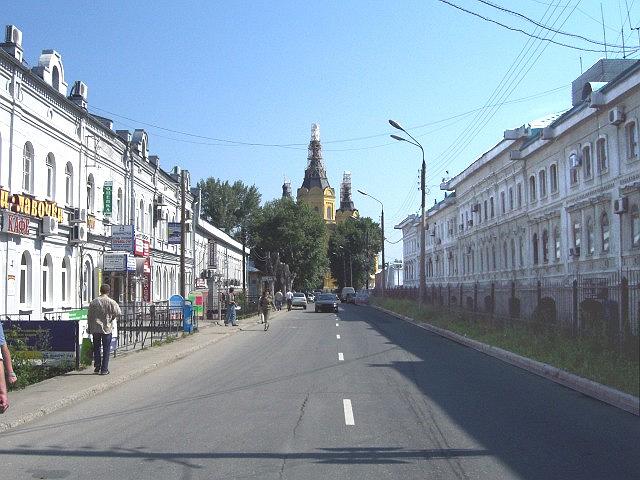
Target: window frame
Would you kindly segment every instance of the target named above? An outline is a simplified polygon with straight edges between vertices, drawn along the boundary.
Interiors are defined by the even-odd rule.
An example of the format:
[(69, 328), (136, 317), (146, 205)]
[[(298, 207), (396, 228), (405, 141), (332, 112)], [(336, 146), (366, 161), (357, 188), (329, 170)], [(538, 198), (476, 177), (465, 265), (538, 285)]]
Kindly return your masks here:
[(34, 165), (35, 153), (34, 148), (30, 141), (26, 141), (23, 147), (22, 179), (21, 185), (24, 193), (33, 194), (33, 189), (34, 181), (33, 177), (34, 173)]
[[(602, 135), (596, 140), (596, 157), (597, 171), (599, 175), (607, 173), (609, 169), (608, 146), (608, 141), (606, 136)], [(600, 148), (602, 144), (603, 148)]]
[(583, 175), (583, 180), (589, 180), (593, 178), (593, 161), (592, 148), (590, 143), (587, 143), (581, 146), (581, 160)]
[(551, 194), (557, 193), (559, 189), (558, 176), (558, 163), (554, 163), (550, 165), (550, 180)]
[[(635, 118), (629, 120), (625, 125), (625, 151), (626, 157), (628, 161), (632, 161), (638, 158), (638, 125)], [(633, 136), (634, 137), (630, 137), (629, 132), (632, 132)], [(634, 140), (633, 144), (629, 141), (632, 139)]]

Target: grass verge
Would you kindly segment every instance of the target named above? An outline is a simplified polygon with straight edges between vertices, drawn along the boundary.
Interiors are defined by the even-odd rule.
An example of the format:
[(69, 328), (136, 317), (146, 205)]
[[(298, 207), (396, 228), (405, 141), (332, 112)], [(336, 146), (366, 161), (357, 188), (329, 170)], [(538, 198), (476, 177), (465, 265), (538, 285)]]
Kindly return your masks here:
[(555, 330), (535, 333), (529, 328), (520, 324), (501, 325), (475, 321), (457, 312), (440, 310), (430, 306), (419, 309), (415, 301), (372, 297), (372, 303), (399, 314), (412, 318), (418, 322), (431, 324), (499, 348), (539, 361), (636, 396), (640, 395), (640, 363), (638, 358), (625, 357), (616, 351), (608, 350), (586, 339), (570, 337)]

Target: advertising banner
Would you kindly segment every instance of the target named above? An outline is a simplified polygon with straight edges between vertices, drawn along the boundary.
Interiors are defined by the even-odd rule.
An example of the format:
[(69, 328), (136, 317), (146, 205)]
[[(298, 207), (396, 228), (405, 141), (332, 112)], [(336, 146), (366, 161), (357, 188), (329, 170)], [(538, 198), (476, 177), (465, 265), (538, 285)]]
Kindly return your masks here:
[(8, 211), (4, 211), (3, 216), (2, 231), (5, 232), (18, 235), (27, 236), (29, 235), (29, 229), (30, 221), (28, 217), (12, 213)]
[(119, 251), (134, 252), (134, 225), (111, 225), (111, 247), (113, 251)]
[(5, 321), (3, 324), (8, 344), (11, 345), (18, 341), (24, 342), (28, 350), (28, 357), (41, 360), (43, 365), (49, 366), (75, 362), (77, 338), (78, 321), (70, 321), (60, 320), (58, 321)]
[(208, 261), (208, 268), (211, 269), (217, 269), (218, 267), (217, 247), (217, 243), (215, 242), (209, 242), (208, 246), (209, 250)]
[(181, 244), (181, 226), (180, 222), (168, 222), (168, 244)]
[(112, 216), (112, 197), (113, 181), (105, 181), (103, 189), (103, 216)]

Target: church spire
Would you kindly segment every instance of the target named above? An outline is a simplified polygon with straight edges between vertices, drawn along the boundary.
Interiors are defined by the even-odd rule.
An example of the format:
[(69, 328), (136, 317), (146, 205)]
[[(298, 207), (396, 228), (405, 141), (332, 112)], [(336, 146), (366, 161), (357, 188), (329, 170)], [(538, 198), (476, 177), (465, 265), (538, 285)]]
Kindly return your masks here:
[(311, 130), (311, 138), (308, 149), (308, 162), (302, 187), (309, 189), (316, 187), (323, 189), (330, 187), (327, 177), (322, 157), (322, 147), (320, 141), (320, 130), (318, 124), (313, 124)]

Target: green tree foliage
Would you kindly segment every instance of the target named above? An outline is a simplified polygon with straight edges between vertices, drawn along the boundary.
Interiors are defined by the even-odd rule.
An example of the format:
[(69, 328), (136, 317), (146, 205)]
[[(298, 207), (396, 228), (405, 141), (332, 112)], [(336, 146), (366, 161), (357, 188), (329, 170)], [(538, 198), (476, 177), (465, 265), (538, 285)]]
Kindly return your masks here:
[(197, 187), (202, 191), (202, 201), (203, 213), (213, 225), (231, 235), (238, 237), (240, 228), (243, 224), (247, 225), (260, 209), (261, 195), (255, 185), (249, 186), (238, 180), (232, 184), (228, 181), (223, 181), (212, 177), (197, 182)]
[(311, 290), (322, 283), (322, 278), (327, 267), (326, 250), (326, 226), (321, 217), (306, 204), (297, 203), (290, 199), (284, 198), (266, 203), (252, 225), (253, 238), (254, 244), (253, 250), (254, 256), (258, 261), (265, 258), (269, 251), (272, 256), (279, 252), (281, 262), (288, 264), (292, 273), (296, 275), (293, 286), (297, 290)]
[(382, 248), (382, 238), (379, 224), (366, 217), (356, 219), (352, 218), (336, 226), (330, 238), (328, 250), (332, 276), (337, 280), (339, 287), (352, 286), (356, 289), (366, 287), (367, 273), (374, 274), (374, 257)]

